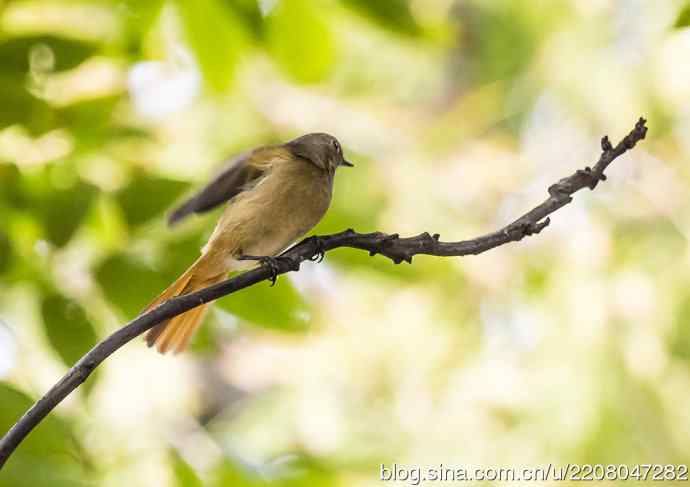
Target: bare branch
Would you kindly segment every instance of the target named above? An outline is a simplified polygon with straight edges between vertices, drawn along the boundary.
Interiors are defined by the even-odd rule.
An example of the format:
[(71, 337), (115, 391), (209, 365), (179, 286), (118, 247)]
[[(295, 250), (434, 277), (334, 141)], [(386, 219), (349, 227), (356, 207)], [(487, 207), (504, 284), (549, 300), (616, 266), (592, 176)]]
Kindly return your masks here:
[(611, 162), (645, 138), (647, 130), (645, 119), (640, 118), (631, 132), (614, 147), (606, 136), (601, 141), (602, 154), (595, 165), (575, 172), (570, 176), (560, 180), (548, 188), (549, 198), (510, 224), (499, 230), (470, 240), (454, 242), (441, 242), (438, 234), (423, 233), (412, 237), (402, 238), (395, 234), (387, 234), (379, 232), (360, 234), (351, 229), (336, 234), (307, 238), (287, 251), (270, 266), (264, 265), (217, 284), (193, 293), (177, 297), (138, 317), (99, 343), (75, 364), (5, 435), (0, 442), (0, 468), (31, 430), (68, 395), (84, 381), (96, 367), (122, 346), (157, 324), (198, 306), (265, 280), (269, 280), (275, 275), (299, 270), (301, 262), (309, 260), (320, 260), (325, 252), (342, 247), (349, 247), (368, 251), (370, 255), (381, 254), (391, 259), (394, 263), (411, 262), (414, 255), (454, 256), (475, 255), (507, 243), (519, 241), (527, 236), (541, 232), (550, 222), (548, 216), (572, 201), (572, 194), (584, 188), (594, 189), (599, 182), (606, 179), (604, 172)]

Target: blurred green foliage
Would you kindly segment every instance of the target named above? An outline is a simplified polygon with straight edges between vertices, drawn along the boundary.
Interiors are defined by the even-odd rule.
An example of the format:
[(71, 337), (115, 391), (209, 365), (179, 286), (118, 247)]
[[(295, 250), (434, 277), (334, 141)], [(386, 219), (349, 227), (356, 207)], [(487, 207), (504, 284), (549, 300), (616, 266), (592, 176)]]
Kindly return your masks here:
[(333, 47), (333, 40), (328, 26), (319, 15), (312, 2), (305, 0), (287, 0), (281, 1), (267, 19), (266, 34), (268, 47), (279, 64), (298, 81), (305, 82), (319, 81), (325, 77), (331, 69), (334, 61)]
[(676, 19), (674, 26), (677, 28), (684, 28), (690, 26), (690, 4), (686, 4), (683, 8), (679, 13)]
[(174, 473), (177, 487), (202, 487), (204, 485), (192, 467), (188, 464), (173, 450), (171, 453)]
[(4, 39), (0, 44), (0, 62), (3, 68), (3, 74), (14, 74), (19, 78), (25, 76), (31, 68), (30, 62), (32, 58), (32, 53), (39, 49), (48, 51), (52, 60), (50, 69), (56, 71), (68, 70), (76, 67), (96, 53), (96, 46), (87, 43), (46, 35), (44, 36), (32, 36)]
[(136, 317), (144, 306), (166, 287), (169, 283), (163, 275), (136, 259), (124, 254), (118, 254), (109, 257), (98, 265), (95, 271), (96, 278), (109, 301), (119, 308), (124, 315), (130, 319)]
[(207, 82), (212, 89), (221, 91), (227, 88), (232, 80), (241, 53), (244, 49), (245, 37), (242, 25), (231, 8), (227, 8), (218, 0), (202, 0), (198, 2), (192, 2), (181, 0), (177, 3), (184, 26), (187, 40), (194, 53)]
[(170, 208), (172, 204), (189, 185), (183, 182), (139, 173), (130, 183), (115, 194), (115, 198), (122, 209), (126, 222), (131, 226), (136, 226), (145, 223), (154, 218), (158, 217)]
[[(216, 170), (215, 161), (251, 146), (284, 140), (307, 130), (330, 131), (340, 136), (357, 166), (339, 177), (332, 207), (314, 232), (438, 231), (448, 240), (492, 231), (502, 209), (521, 211), (537, 200), (510, 207), (505, 196), (546, 173), (575, 170), (569, 158), (590, 132), (629, 130), (626, 110), (654, 114), (655, 148), (673, 176), (612, 176), (642, 189), (627, 200), (586, 207), (590, 195), (576, 198), (589, 216), (571, 219), (577, 235), (562, 236), (554, 222), (536, 242), (507, 247), (494, 255), (459, 261), (418, 256), (413, 265), (400, 265), (347, 248), (328, 253), (326, 265), (302, 270), (300, 286), (283, 276), (273, 288), (265, 282), (220, 300), (186, 354), (157, 366), (170, 357), (132, 355), (90, 378), (87, 389), (46, 419), (19, 448), (0, 475), (0, 487), (134, 485), (219, 486), (288, 486), (370, 485), (379, 460), (408, 453), (417, 459), (517, 462), (548, 459), (557, 451), (565, 460), (587, 462), (688, 462), (687, 417), (675, 410), (689, 390), (690, 300), (687, 290), (687, 153), (684, 78), (667, 67), (688, 57), (682, 43), (690, 20), (690, 6), (628, 2), (433, 0), (208, 0), (0, 1), (0, 332), (8, 328), (18, 351), (0, 391), (0, 434), (7, 430), (56, 377), (117, 326), (132, 318), (197, 258), (219, 212), (193, 218), (172, 230), (165, 226), (166, 211)], [(281, 354), (245, 349), (239, 337), (266, 337)], [(303, 338), (310, 348), (297, 358), (289, 354)], [(199, 410), (218, 412), (208, 420), (192, 421)], [(192, 399), (185, 403), (171, 391), (184, 387)], [(123, 375), (128, 389), (108, 390)], [(638, 23), (635, 11), (659, 16)], [(238, 330), (228, 325), (227, 312), (239, 320)], [(645, 37), (662, 23), (668, 32)], [(280, 383), (289, 370), (294, 383)]]
[(238, 294), (236, 299), (232, 299), (232, 295), (222, 298), (218, 302), (219, 307), (237, 316), (250, 322), (268, 327), (275, 327), (285, 330), (305, 330), (309, 311), (308, 305), (287, 279), (283, 279), (267, 292), (266, 285), (259, 285), (253, 286)]
[(420, 29), (410, 9), (410, 2), (407, 0), (392, 0), (385, 2), (375, 2), (364, 0), (345, 0), (345, 3), (351, 6), (378, 23), (384, 27), (403, 34), (414, 35), (419, 33)]
[(69, 70), (77, 66), (96, 52), (96, 46), (82, 42), (47, 35), (12, 38), (0, 38), (0, 85), (3, 91), (3, 107), (0, 111), (0, 129), (20, 123), (36, 134), (53, 127), (56, 110), (43, 100), (27, 89), (28, 75), (30, 71), (30, 61), (37, 58), (36, 53), (49, 52), (49, 69), (55, 71)]
[(674, 355), (686, 361), (690, 361), (690, 326), (687, 325), (690, 323), (690, 294), (687, 294), (686, 287), (674, 310), (675, 317), (672, 331), (670, 335), (670, 349)]
[(51, 345), (58, 353), (66, 365), (70, 366), (77, 362), (84, 354), (96, 344), (97, 338), (94, 328), (80, 305), (60, 295), (49, 295), (43, 297), (41, 305), (41, 312), (46, 333)]
[[(0, 487), (26, 487), (71, 486), (90, 485), (80, 460), (84, 458), (70, 425), (55, 414), (43, 420), (39, 427), (23, 442), (22, 447), (3, 470), (0, 476)], [(0, 431), (7, 431), (14, 423), (33, 403), (32, 399), (8, 384), (0, 382)]]

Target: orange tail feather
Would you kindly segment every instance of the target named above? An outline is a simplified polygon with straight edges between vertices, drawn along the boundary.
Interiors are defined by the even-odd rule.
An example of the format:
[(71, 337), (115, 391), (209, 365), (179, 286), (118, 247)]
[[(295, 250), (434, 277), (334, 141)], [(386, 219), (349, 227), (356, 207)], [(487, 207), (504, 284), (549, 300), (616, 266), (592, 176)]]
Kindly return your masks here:
[[(196, 329), (202, 324), (208, 304), (203, 304), (157, 325), (147, 332), (145, 339), (149, 347), (155, 346), (160, 353), (165, 353), (172, 349), (175, 353), (183, 352), (187, 347)], [(199, 260), (145, 308), (145, 312), (174, 297), (196, 291), (222, 280), (223, 274), (210, 277), (204, 276), (199, 268)]]

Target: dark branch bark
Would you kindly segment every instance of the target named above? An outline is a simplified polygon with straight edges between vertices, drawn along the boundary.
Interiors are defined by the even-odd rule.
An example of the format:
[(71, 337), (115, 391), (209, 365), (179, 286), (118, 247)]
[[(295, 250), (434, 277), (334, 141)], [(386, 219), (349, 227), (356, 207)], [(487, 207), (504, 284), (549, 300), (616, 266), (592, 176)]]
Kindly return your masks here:
[(606, 136), (601, 140), (602, 154), (594, 166), (579, 170), (548, 188), (549, 198), (513, 222), (498, 231), (470, 240), (454, 242), (441, 242), (438, 234), (432, 235), (425, 233), (404, 239), (395, 234), (387, 234), (379, 232), (360, 234), (351, 229), (332, 235), (307, 238), (287, 251), (279, 258), (274, 261), (273, 269), (265, 265), (199, 291), (172, 299), (133, 320), (98, 344), (73, 366), (66, 375), (47, 392), (5, 435), (0, 442), (0, 468), (29, 432), (70, 393), (86, 380), (93, 370), (114, 352), (125, 344), (157, 324), (197, 306), (237, 291), (280, 274), (298, 270), (301, 263), (308, 260), (318, 260), (325, 252), (341, 247), (348, 247), (368, 251), (370, 255), (381, 254), (391, 259), (394, 263), (411, 262), (414, 255), (454, 256), (475, 255), (507, 243), (519, 241), (526, 236), (539, 233), (550, 223), (548, 216), (571, 201), (574, 193), (586, 187), (594, 189), (599, 182), (606, 179), (604, 172), (612, 161), (633, 147), (646, 136), (647, 129), (645, 120), (640, 118), (633, 130), (614, 148)]

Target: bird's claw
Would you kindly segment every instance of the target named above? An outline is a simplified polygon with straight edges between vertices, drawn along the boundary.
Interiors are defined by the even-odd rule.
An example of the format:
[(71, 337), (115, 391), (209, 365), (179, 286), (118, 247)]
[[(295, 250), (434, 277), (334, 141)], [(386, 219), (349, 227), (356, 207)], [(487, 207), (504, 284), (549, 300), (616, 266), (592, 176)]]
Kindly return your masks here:
[(312, 238), (316, 249), (316, 253), (310, 257), (311, 262), (320, 263), (324, 260), (325, 256), (325, 250), (323, 242), (319, 237), (314, 236)]
[(283, 260), (287, 261), (293, 268), (293, 261), (290, 257), (282, 256), (262, 256), (242, 255), (237, 259), (239, 260), (258, 261), (263, 266), (268, 268), (271, 273), (270, 277), (271, 287), (275, 285), (278, 276), (280, 272), (280, 267), (279, 262)]

